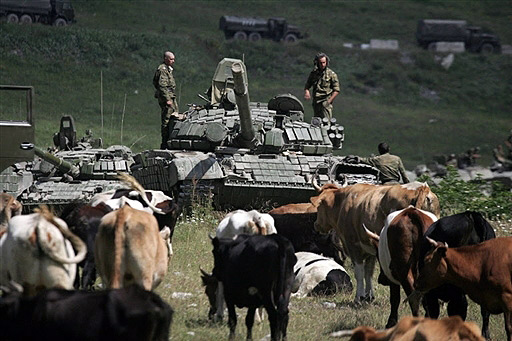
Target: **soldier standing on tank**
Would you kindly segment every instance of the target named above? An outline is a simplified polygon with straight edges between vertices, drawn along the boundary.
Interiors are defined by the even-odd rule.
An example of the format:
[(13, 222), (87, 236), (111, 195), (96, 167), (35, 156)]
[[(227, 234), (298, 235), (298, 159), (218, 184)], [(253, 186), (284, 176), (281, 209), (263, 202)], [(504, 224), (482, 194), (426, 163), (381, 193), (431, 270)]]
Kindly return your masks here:
[(378, 144), (379, 156), (370, 157), (366, 158), (361, 158), (357, 157), (356, 161), (368, 164), (380, 170), (380, 179), (381, 183), (388, 185), (401, 183), (400, 182), (401, 179), (403, 183), (408, 183), (410, 182), (406, 174), (401, 158), (398, 156), (390, 154), (390, 146), (385, 142)]
[[(329, 57), (324, 53), (319, 53), (315, 56), (314, 63), (314, 67), (309, 76), (305, 85), (304, 96), (305, 100), (310, 100), (311, 98), (315, 117), (332, 119), (332, 103), (340, 91), (339, 81), (337, 74), (328, 67), (329, 63)], [(312, 96), (309, 89), (312, 88)]]
[(173, 121), (180, 120), (181, 117), (178, 111), (178, 104), (176, 100), (176, 85), (173, 74), (173, 66), (176, 58), (172, 52), (166, 51), (164, 54), (164, 62), (157, 69), (154, 75), (153, 84), (156, 90), (155, 95), (161, 108), (161, 134), (162, 140), (160, 148), (163, 149), (167, 149), (167, 142), (169, 138), (169, 127), (175, 125)]

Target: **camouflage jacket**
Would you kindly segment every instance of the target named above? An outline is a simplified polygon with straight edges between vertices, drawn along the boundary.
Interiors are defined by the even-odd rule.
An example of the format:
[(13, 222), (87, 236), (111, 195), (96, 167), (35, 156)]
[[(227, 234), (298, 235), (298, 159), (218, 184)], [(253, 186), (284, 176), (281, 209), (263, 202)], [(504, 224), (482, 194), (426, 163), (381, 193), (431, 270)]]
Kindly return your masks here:
[(320, 102), (326, 99), (331, 95), (333, 91), (340, 92), (340, 87), (338, 77), (336, 73), (327, 67), (324, 71), (321, 71), (316, 67), (310, 74), (305, 85), (305, 89), (310, 89), (312, 86), (312, 97), (316, 102)]
[(155, 93), (155, 98), (158, 98), (160, 100), (166, 100), (164, 101), (172, 100), (176, 97), (175, 92), (176, 84), (173, 75), (173, 68), (165, 64), (161, 64), (155, 72), (153, 80), (153, 84), (156, 90)]
[(367, 158), (360, 158), (359, 161), (370, 165), (379, 169), (381, 182), (384, 184), (388, 182), (394, 181), (398, 183), (402, 179), (403, 183), (408, 183), (409, 181), (404, 168), (401, 158), (397, 156), (386, 153), (381, 155)]

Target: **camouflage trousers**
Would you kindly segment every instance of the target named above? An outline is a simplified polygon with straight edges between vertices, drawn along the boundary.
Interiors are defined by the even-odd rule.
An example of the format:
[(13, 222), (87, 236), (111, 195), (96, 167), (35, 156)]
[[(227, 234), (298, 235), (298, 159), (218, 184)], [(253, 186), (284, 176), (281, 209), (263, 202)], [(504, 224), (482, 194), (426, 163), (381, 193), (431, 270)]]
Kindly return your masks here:
[(167, 142), (169, 139), (170, 134), (170, 130), (173, 128), (174, 124), (177, 119), (178, 111), (178, 104), (176, 100), (177, 99), (173, 99), (172, 105), (168, 106), (165, 99), (163, 100), (159, 99), (159, 104), (161, 108), (161, 134), (162, 140), (160, 148), (163, 149), (167, 149)]
[(323, 118), (326, 117), (330, 120), (332, 117), (332, 113), (333, 105), (329, 104), (327, 100), (324, 100), (320, 101), (314, 100), (312, 106), (313, 106), (314, 116)]

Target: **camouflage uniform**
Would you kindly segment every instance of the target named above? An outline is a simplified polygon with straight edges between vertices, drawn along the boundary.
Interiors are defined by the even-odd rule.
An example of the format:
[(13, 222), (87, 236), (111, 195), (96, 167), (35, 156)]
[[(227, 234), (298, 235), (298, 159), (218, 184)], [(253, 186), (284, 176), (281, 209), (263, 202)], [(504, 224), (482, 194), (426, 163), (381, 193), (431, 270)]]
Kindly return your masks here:
[(332, 118), (332, 104), (328, 104), (328, 99), (334, 91), (340, 92), (340, 88), (337, 74), (329, 68), (327, 67), (322, 71), (316, 67), (310, 74), (305, 85), (305, 89), (310, 89), (312, 86), (312, 104), (314, 112), (314, 116), (318, 117), (322, 117)]
[[(153, 80), (153, 84), (156, 90), (155, 93), (155, 98), (157, 98), (161, 109), (161, 132), (162, 140), (161, 149), (167, 149), (167, 142), (169, 138), (169, 122), (179, 118), (178, 109), (178, 104), (176, 100), (176, 93), (175, 95), (176, 84), (173, 75), (173, 68), (163, 63), (158, 68), (155, 73)], [(171, 101), (172, 103), (169, 107), (166, 101)], [(170, 125), (175, 125), (172, 121)]]
[(377, 168), (380, 172), (380, 179), (383, 184), (389, 184), (400, 183), (400, 179), (402, 179), (403, 183), (408, 183), (410, 182), (406, 174), (401, 158), (397, 156), (386, 153), (381, 155), (367, 158), (359, 158), (359, 162), (365, 163)]

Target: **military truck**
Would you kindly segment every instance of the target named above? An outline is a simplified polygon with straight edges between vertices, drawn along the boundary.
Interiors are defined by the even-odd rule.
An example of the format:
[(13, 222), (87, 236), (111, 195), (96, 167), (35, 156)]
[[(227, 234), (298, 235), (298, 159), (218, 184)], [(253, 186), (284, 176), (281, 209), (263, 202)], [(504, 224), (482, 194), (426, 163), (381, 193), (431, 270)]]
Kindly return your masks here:
[(435, 43), (440, 42), (463, 42), (467, 51), (473, 52), (492, 53), (497, 53), (501, 52), (501, 45), (498, 36), (490, 33), (484, 33), (481, 27), (471, 26), (464, 20), (449, 20), (423, 19), (418, 21), (416, 36), (417, 42), (422, 47), (431, 50), (435, 50)]
[(301, 33), (298, 27), (293, 25), (288, 24), (285, 18), (275, 17), (268, 19), (246, 17), (228, 16), (221, 16), (219, 23), (219, 28), (224, 31), (226, 39), (234, 39), (241, 40), (258, 41), (263, 38), (267, 39), (271, 39), (275, 41), (283, 41), (289, 43), (293, 43), (306, 37)]
[(40, 23), (58, 26), (65, 26), (74, 22), (75, 22), (74, 10), (70, 1), (62, 0), (0, 0), (0, 17), (5, 17), (6, 21), (10, 23), (25, 23), (23, 24)]

